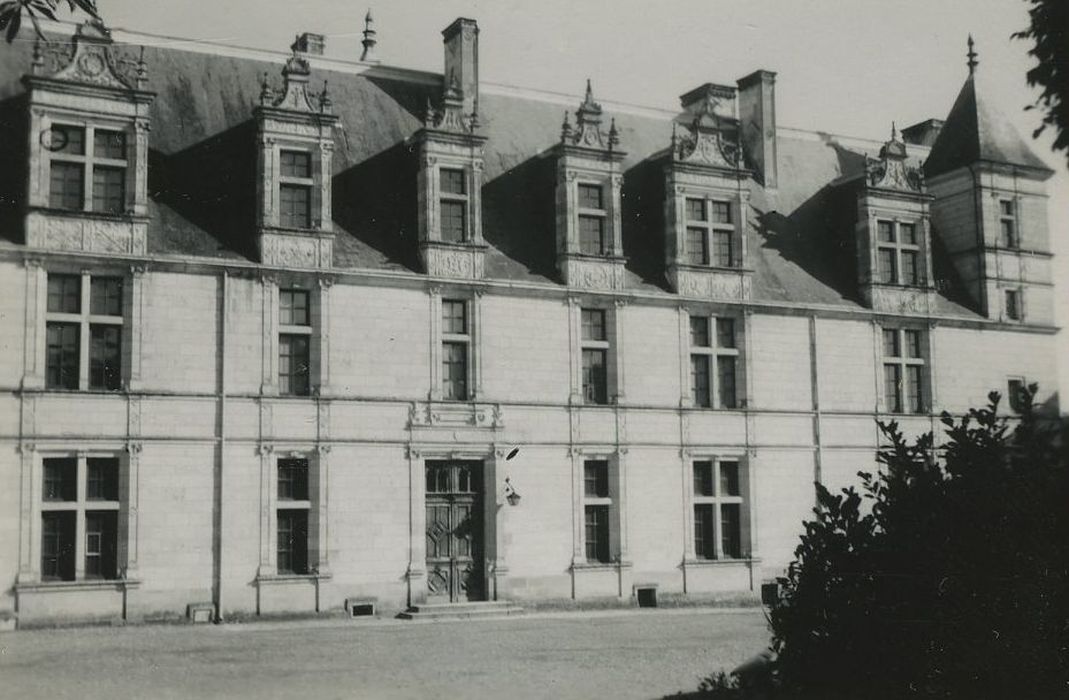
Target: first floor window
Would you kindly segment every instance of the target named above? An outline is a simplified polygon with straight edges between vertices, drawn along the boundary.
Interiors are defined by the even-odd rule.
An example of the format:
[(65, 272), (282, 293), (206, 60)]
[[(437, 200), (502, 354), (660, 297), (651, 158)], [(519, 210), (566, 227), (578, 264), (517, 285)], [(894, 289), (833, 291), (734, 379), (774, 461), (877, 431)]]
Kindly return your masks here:
[(709, 459), (692, 462), (693, 480), (694, 546), (695, 556), (700, 559), (735, 559), (743, 557), (743, 478), (741, 463), (735, 460)]
[(50, 167), (50, 180), (49, 207), (73, 210), (81, 210), (84, 205), (83, 178), (83, 166), (79, 164), (53, 161)]
[(309, 394), (310, 360), (309, 335), (281, 334), (279, 338), (279, 391), (283, 394), (305, 396)]
[(695, 407), (738, 408), (737, 371), (740, 356), (737, 325), (734, 318), (693, 315), (689, 317), (691, 377), (691, 398)]
[(115, 579), (119, 577), (119, 459), (115, 457), (79, 457), (55, 456), (42, 459), (42, 479), (40, 569), (41, 579), (45, 581), (72, 581), (82, 579)]
[(706, 354), (691, 355), (691, 380), (694, 406), (707, 408), (711, 406), (710, 381), (710, 373), (709, 368), (710, 356)]
[(49, 322), (46, 328), (46, 387), (50, 388), (75, 390), (79, 388), (80, 328), (79, 323)]
[(93, 169), (93, 202), (92, 211), (102, 213), (122, 214), (125, 209), (125, 182), (126, 172), (125, 168), (98, 166)]
[(686, 256), (688, 264), (695, 265), (709, 265), (709, 256), (706, 235), (708, 229), (695, 227), (688, 227), (686, 231)]
[(468, 396), (467, 387), (467, 343), (455, 342), (444, 342), (443, 346), (442, 363), (443, 398), (450, 400), (467, 400)]
[(1022, 315), (1021, 311), (1020, 296), (1019, 290), (1014, 290), (1009, 289), (1004, 290), (1005, 306), (1005, 315), (1008, 320), (1021, 320)]
[(308, 574), (308, 512), (307, 508), (298, 509), (284, 508), (277, 511), (277, 537), (278, 541), (277, 556), (277, 572), (284, 574)]
[(603, 404), (608, 403), (606, 357), (606, 351), (602, 349), (583, 349), (582, 354), (583, 396), (586, 403)]
[(94, 389), (117, 390), (121, 388), (122, 381), (121, 366), (121, 326), (115, 325), (94, 325), (90, 327), (89, 387)]
[(718, 383), (717, 389), (720, 408), (737, 408), (736, 374), (736, 355), (718, 355), (716, 359), (717, 363)]
[(123, 299), (124, 281), (122, 277), (49, 273), (47, 282), (48, 292), (45, 319), (45, 385), (51, 389), (85, 389), (115, 391), (123, 387)]
[(714, 253), (714, 258), (713, 265), (721, 267), (729, 267), (733, 266), (733, 242), (732, 244), (733, 233), (728, 231), (713, 231)]
[(886, 328), (882, 330), (883, 340), (884, 401), (886, 410), (896, 413), (920, 413), (925, 411), (924, 376), (925, 366), (922, 331), (913, 329), (894, 329)]

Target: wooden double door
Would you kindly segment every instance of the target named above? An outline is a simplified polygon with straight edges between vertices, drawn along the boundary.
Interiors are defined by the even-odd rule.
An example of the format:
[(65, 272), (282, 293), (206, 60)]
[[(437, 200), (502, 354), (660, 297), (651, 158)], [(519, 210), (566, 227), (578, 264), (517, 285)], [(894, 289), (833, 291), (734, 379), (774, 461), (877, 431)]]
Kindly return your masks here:
[(484, 600), (483, 558), (484, 554), (483, 499), (483, 463), (476, 461), (427, 461), (425, 465), (426, 481), (426, 561), (428, 602), (457, 602), (469, 600)]

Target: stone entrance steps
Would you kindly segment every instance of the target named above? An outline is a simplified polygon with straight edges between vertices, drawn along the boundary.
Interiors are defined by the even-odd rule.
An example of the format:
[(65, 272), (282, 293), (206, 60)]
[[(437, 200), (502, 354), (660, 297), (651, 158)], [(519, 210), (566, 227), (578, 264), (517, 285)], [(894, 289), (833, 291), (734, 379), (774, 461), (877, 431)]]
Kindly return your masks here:
[(508, 601), (476, 601), (472, 602), (422, 604), (411, 607), (397, 616), (401, 619), (412, 620), (454, 620), (478, 618), (482, 619), (523, 615), (523, 608)]

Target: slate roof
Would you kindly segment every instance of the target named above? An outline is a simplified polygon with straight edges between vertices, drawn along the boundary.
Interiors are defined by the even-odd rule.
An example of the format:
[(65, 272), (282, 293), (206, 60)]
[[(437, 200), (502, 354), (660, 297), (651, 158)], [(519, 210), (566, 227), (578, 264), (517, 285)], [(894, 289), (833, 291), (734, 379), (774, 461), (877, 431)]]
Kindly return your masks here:
[[(189, 256), (220, 260), (254, 260), (255, 131), (252, 114), (264, 72), (278, 80), (283, 55), (272, 60), (211, 54), (172, 46), (146, 46), (145, 59), (149, 68), (148, 89), (157, 94), (152, 110), (149, 168), (150, 215), (147, 250), (155, 256)], [(326, 79), (342, 126), (335, 135), (333, 198), (335, 231), (335, 267), (416, 271), (416, 161), (411, 136), (419, 129), (426, 100), (440, 97), (440, 76), (363, 65), (358, 71), (316, 69), (313, 63), (312, 82)], [(861, 309), (850, 244), (856, 205), (835, 183), (862, 173), (867, 156), (876, 156), (880, 143), (781, 128), (778, 134), (779, 189), (768, 191), (752, 180), (748, 246), (753, 264), (753, 301)], [(560, 284), (555, 268), (554, 192), (555, 165), (548, 152), (558, 141), (564, 108), (574, 111), (581, 97), (567, 104), (535, 94), (485, 85), (480, 94), (480, 119), (486, 136), (482, 226), (489, 247), (486, 268), (489, 278)], [(623, 231), (629, 288), (669, 296), (663, 264), (663, 176), (652, 158), (668, 146), (674, 114), (670, 111), (614, 109), (606, 105), (606, 118), (615, 117), (624, 152)], [(0, 132), (22, 143), (20, 77), (29, 70), (32, 41), (19, 41), (0, 50)], [(937, 298), (937, 314), (980, 319), (952, 293)], [(0, 177), (0, 201), (11, 201), (25, 184)], [(910, 145), (911, 159), (916, 165), (927, 149)], [(968, 84), (958, 102), (972, 99)]]
[(1022, 166), (1052, 173), (1046, 164), (1032, 152), (1011, 122), (987, 96), (981, 72), (973, 72), (966, 80), (932, 148), (924, 167), (926, 176), (932, 177), (979, 161)]

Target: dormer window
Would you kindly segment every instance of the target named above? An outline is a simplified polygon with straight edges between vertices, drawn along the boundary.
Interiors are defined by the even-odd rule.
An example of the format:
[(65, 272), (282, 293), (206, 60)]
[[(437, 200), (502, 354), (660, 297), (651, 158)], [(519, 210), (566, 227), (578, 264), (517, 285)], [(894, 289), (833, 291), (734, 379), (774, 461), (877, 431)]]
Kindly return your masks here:
[(735, 227), (733, 219), (731, 202), (715, 199), (692, 198), (688, 197), (685, 204), (686, 228), (685, 253), (687, 263), (696, 266), (735, 267), (734, 246)]
[(315, 182), (312, 175), (311, 154), (307, 152), (288, 150), (281, 150), (280, 155), (280, 176), (279, 193), (281, 226), (287, 228), (310, 228), (312, 221), (311, 211), (312, 192)]
[(468, 219), (467, 212), (468, 202), (465, 171), (461, 169), (449, 168), (441, 168), (440, 173), (440, 195), (441, 235), (443, 242), (458, 243), (468, 240), (467, 225)]
[(580, 241), (580, 252), (589, 255), (606, 255), (606, 212), (604, 203), (603, 188), (600, 184), (579, 183), (578, 188), (578, 194)]
[[(49, 207), (57, 209), (121, 215), (127, 211), (126, 182), (127, 175), (126, 144), (126, 132), (97, 127), (53, 123), (49, 133)], [(92, 143), (92, 149), (87, 149), (87, 143)]]
[(877, 243), (878, 281), (885, 284), (894, 284), (916, 286), (920, 284), (920, 266), (921, 250), (917, 236), (917, 227), (915, 223), (877, 220)]

